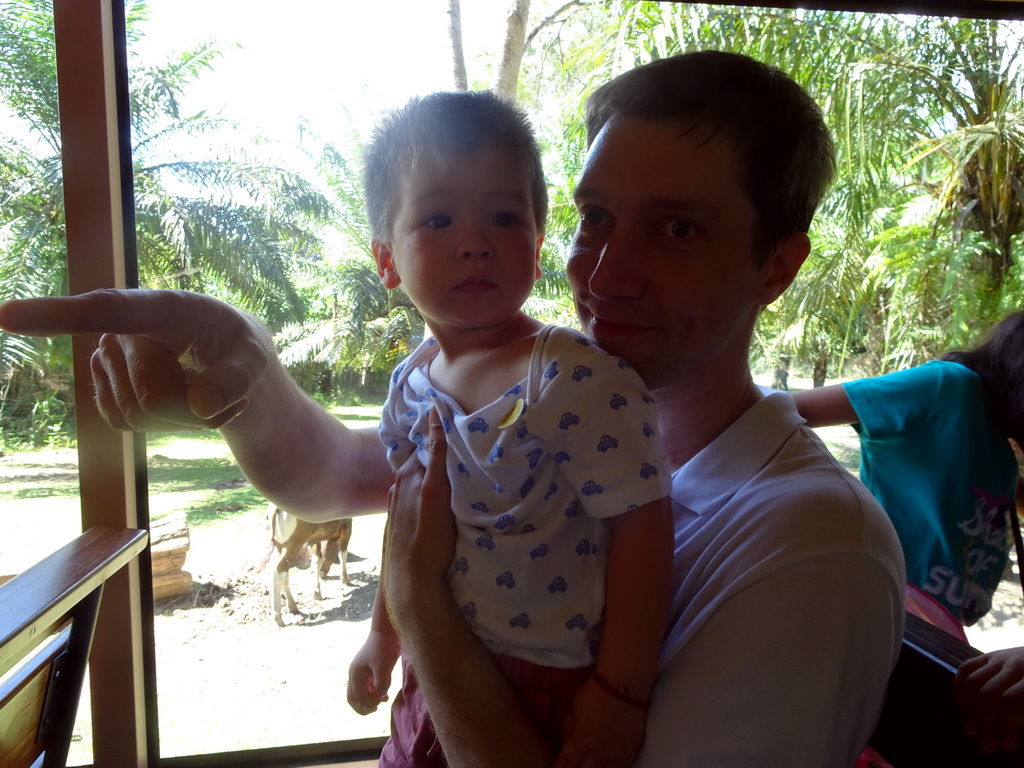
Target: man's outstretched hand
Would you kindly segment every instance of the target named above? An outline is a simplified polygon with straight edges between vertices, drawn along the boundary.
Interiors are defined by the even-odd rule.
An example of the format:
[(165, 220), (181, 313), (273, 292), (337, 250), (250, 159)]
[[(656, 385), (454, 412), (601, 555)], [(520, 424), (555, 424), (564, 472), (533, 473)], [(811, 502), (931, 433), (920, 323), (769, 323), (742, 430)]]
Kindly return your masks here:
[(16, 300), (0, 304), (0, 329), (20, 335), (43, 336), (102, 333), (90, 362), (97, 404), (104, 419), (115, 429), (144, 431), (175, 431), (205, 427), (217, 428), (232, 420), (246, 407), (248, 395), (264, 375), (275, 356), (271, 335), (257, 319), (211, 297), (177, 291), (102, 290), (71, 297)]

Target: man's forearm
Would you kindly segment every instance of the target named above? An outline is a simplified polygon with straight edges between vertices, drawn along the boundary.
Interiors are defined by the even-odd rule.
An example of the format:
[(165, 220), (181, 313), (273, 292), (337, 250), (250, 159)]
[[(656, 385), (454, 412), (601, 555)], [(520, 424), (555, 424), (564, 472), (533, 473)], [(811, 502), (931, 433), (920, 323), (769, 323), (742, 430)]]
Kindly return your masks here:
[(427, 703), (435, 730), (451, 768), (527, 768), (553, 765), (557, 753), (530, 719), (484, 646), (473, 634), (446, 587), (421, 584), (415, 592), (418, 610), (400, 615), (400, 630), (404, 652), (416, 671), (417, 680)]
[(221, 430), (239, 465), (256, 488), (269, 499), (298, 517), (312, 520), (329, 519), (385, 509), (393, 475), (376, 430), (370, 429), (350, 430), (301, 391), (280, 365), (274, 362), (250, 394), (247, 407)]

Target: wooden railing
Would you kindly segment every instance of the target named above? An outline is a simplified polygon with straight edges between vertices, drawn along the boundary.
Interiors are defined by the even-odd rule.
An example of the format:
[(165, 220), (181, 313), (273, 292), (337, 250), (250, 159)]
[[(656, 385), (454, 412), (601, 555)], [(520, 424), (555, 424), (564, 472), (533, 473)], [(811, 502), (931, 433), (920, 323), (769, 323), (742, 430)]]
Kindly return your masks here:
[(147, 531), (96, 526), (0, 587), (0, 691), (0, 768), (21, 768), (34, 765), (63, 766), (66, 760), (105, 581), (145, 548), (148, 538)]

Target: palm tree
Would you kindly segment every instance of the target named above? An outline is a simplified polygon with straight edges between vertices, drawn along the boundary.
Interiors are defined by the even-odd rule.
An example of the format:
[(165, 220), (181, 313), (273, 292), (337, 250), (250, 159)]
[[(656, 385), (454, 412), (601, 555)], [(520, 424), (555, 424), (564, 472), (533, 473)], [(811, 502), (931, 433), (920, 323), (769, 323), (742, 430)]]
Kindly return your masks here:
[[(181, 95), (219, 58), (219, 50), (209, 43), (184, 51), (158, 66), (141, 61), (132, 54), (131, 41), (141, 37), (147, 12), (144, 2), (130, 3), (128, 17), (132, 134), (141, 281), (146, 285), (225, 291), (259, 314), (298, 318), (302, 309), (289, 275), (294, 255), (316, 253), (321, 247), (319, 232), (334, 211), (326, 196), (301, 174), (242, 148), (260, 143), (232, 123), (203, 113), (182, 114)], [(0, 50), (5, 64), (0, 75), (0, 95), (18, 119), (26, 139), (34, 140), (37, 149), (0, 144), (0, 164), (11, 175), (3, 187), (3, 223), (31, 216), (58, 228), (62, 225), (55, 77), (53, 66), (52, 12), (46, 0), (19, 0), (4, 3), (0, 32)], [(213, 143), (220, 137), (228, 148), (217, 151)]]
[(1019, 24), (1009, 22), (695, 5), (623, 2), (589, 6), (588, 39), (573, 53), (596, 73), (581, 91), (626, 68), (686, 50), (709, 47), (745, 53), (786, 70), (818, 100), (836, 139), (840, 173), (811, 233), (815, 249), (793, 288), (761, 320), (761, 340), (768, 353), (793, 355), (816, 367), (858, 355), (869, 373), (920, 362), (947, 347), (962, 343), (1016, 304), (1022, 270), (1013, 249), (1024, 226), (1024, 88), (1020, 69), (1023, 38)]
[[(240, 148), (263, 146), (252, 137), (244, 143), (236, 126), (205, 113), (183, 114), (180, 100), (188, 86), (212, 66), (220, 54), (212, 44), (199, 45), (157, 65), (138, 60), (131, 45), (145, 32), (146, 4), (131, 1), (126, 8), (140, 284), (145, 287), (176, 287), (213, 293), (260, 315), (273, 327), (301, 318), (305, 306), (293, 283), (296, 261), (319, 258), (322, 247), (321, 233), (333, 214), (333, 206), (314, 183), (270, 158)], [(10, 138), (0, 141), (0, 298), (66, 294), (65, 243), (52, 11), (49, 0), (9, 0), (0, 5), (0, 106), (6, 107), (13, 128)], [(60, 364), (51, 354), (62, 342), (16, 340), (0, 332), (0, 370), (6, 392), (17, 369), (29, 364)], [(212, 142), (223, 136), (228, 150), (216, 151)]]
[[(1014, 242), (1024, 230), (1024, 74), (1021, 69), (1024, 40), (1019, 27), (1012, 29), (992, 20), (942, 20), (935, 24), (927, 59), (918, 68), (926, 67), (930, 76), (922, 77), (923, 89), (946, 107), (945, 119), (917, 145), (921, 151), (910, 160), (917, 164), (938, 156), (936, 183), (929, 190), (937, 204), (936, 218), (952, 222), (955, 235), (968, 231), (979, 232), (987, 244), (974, 265), (985, 308), (983, 322), (995, 321), (993, 313), (1003, 309), (1001, 294), (1009, 281), (1014, 289), (1020, 285), (1019, 260), (1014, 253)], [(900, 51), (891, 66), (908, 66), (906, 51)]]

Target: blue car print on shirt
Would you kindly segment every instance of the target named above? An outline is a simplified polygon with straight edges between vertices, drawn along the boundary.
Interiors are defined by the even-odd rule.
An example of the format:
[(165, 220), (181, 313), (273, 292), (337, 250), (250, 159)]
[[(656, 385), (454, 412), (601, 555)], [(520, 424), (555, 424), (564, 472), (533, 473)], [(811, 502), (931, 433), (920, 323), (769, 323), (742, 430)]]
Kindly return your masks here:
[(610, 404), (610, 408), (617, 410), (622, 407), (628, 406), (628, 402), (627, 398), (619, 394), (614, 394), (611, 399)]
[(469, 565), (467, 560), (465, 557), (461, 557), (454, 563), (453, 570), (464, 574), (468, 573), (469, 569)]
[(619, 368), (623, 370), (627, 370), (633, 368), (627, 361), (622, 358), (619, 358), (617, 363)]
[(526, 524), (520, 531), (521, 534), (531, 533), (537, 530), (533, 524)]
[(608, 435), (605, 435), (601, 437), (596, 449), (600, 452), (605, 453), (609, 450), (617, 448), (619, 444), (618, 440)]
[(645, 437), (652, 437), (655, 435), (655, 431), (650, 424), (645, 422), (643, 426), (643, 433)]
[(548, 545), (542, 543), (533, 549), (529, 554), (531, 559), (536, 559), (544, 557), (548, 553), (549, 549)]
[(468, 432), (478, 432), (485, 433), (488, 431), (489, 427), (484, 418), (478, 416), (468, 427)]
[(596, 552), (597, 550), (596, 546), (592, 546), (588, 539), (581, 539), (575, 549), (576, 553), (581, 556), (587, 556)]
[(494, 550), (496, 546), (492, 539), (492, 535), (486, 534), (477, 538), (475, 541), (476, 546), (490, 551)]
[(510, 627), (514, 627), (529, 628), (532, 622), (531, 621), (526, 613), (520, 613), (509, 621)]
[(643, 400), (646, 404), (653, 404), (655, 403), (654, 399), (650, 397), (649, 393), (645, 392), (641, 395)]
[(572, 460), (569, 454), (563, 451), (558, 451), (560, 452), (555, 453), (553, 457), (554, 461), (558, 464)]
[(482, 501), (477, 501), (470, 505), (471, 509), (486, 514), (490, 513), (489, 507)]
[(399, 445), (398, 444), (395, 440), (391, 440), (388, 444), (388, 449), (393, 452), (399, 449)]
[(464, 604), (461, 609), (464, 615), (471, 619), (475, 619), (477, 616), (477, 609), (475, 603), (469, 602)]
[(422, 433), (416, 432), (411, 438), (412, 442), (421, 447), (425, 444), (425, 439)]
[(658, 474), (657, 468), (650, 464), (645, 462), (642, 466), (640, 473), (640, 475), (643, 479), (647, 479)]
[(497, 586), (503, 586), (509, 589), (515, 588), (516, 584), (515, 578), (513, 576), (510, 572), (506, 571), (496, 578), (495, 582)]
[(549, 593), (553, 594), (556, 592), (564, 593), (568, 590), (568, 585), (564, 578), (558, 575), (548, 586), (547, 589)]
[(568, 520), (576, 516), (578, 512), (578, 502), (574, 501), (564, 510), (564, 515)]
[(445, 434), (449, 434), (453, 427), (449, 419), (447, 418), (442, 418), (442, 426)]
[(552, 482), (549, 486), (545, 494), (544, 499), (545, 501), (558, 492), (558, 485), (556, 482)]
[(506, 514), (501, 516), (495, 524), (495, 528), (499, 530), (504, 530), (515, 525), (517, 521), (514, 516)]
[(572, 378), (574, 381), (579, 382), (584, 378), (593, 376), (593, 372), (592, 369), (584, 365), (577, 365), (573, 371)]
[(563, 430), (568, 430), (569, 427), (573, 425), (578, 425), (580, 422), (580, 417), (577, 415), (570, 412), (566, 412), (562, 416), (559, 422), (559, 428)]
[(538, 465), (539, 461), (543, 454), (543, 449), (538, 448), (529, 452), (527, 455), (528, 464), (530, 469), (534, 469)]
[(521, 439), (525, 437), (528, 433), (527, 427), (525, 422), (521, 422), (517, 429), (516, 434), (517, 438)]
[(504, 449), (500, 446), (494, 446), (494, 447), (488, 456), (488, 462), (492, 464), (504, 455)]
[(432, 387), (428, 387), (425, 391), (425, 396), (433, 399), (437, 398), (437, 392)]
[(517, 384), (505, 393), (504, 397), (515, 396), (519, 395), (522, 391), (521, 385)]
[(566, 624), (567, 629), (577, 629), (586, 630), (589, 624), (585, 618), (580, 614), (576, 614), (567, 621)]
[(525, 498), (528, 494), (533, 488), (536, 482), (535, 478), (531, 477), (520, 487), (520, 494), (521, 498)]
[(467, 467), (464, 462), (459, 462), (457, 466), (457, 472), (464, 474), (468, 477), (471, 475)]
[(544, 378), (549, 379), (554, 379), (560, 373), (557, 369), (557, 361), (553, 361), (548, 367), (543, 374)]
[(588, 480), (581, 489), (582, 493), (587, 496), (604, 493), (604, 487), (592, 480)]

